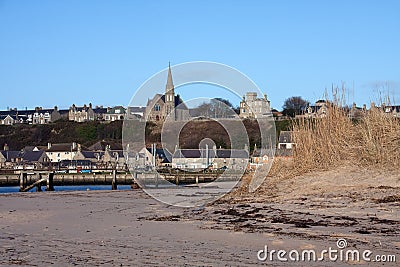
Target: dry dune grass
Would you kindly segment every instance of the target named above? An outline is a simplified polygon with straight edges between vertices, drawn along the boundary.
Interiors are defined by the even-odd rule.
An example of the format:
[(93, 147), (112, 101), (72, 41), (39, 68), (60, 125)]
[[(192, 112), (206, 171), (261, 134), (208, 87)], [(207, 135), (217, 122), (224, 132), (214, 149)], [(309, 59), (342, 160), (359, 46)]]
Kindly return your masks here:
[(355, 121), (352, 121), (341, 107), (335, 104), (329, 104), (327, 115), (323, 118), (313, 119), (303, 119), (296, 121), (293, 125), (293, 135), (296, 146), (294, 153), (294, 167), (301, 172), (305, 172), (324, 169), (328, 170), (335, 167), (345, 165), (356, 165), (362, 167), (385, 168), (398, 168), (400, 164), (400, 126), (399, 119), (390, 114), (385, 113), (382, 109), (374, 108), (364, 112), (362, 117)]
[[(371, 172), (387, 173), (389, 175), (400, 168), (400, 120), (392, 115), (384, 112), (381, 108), (373, 108), (362, 112), (362, 116), (356, 120), (352, 120), (344, 108), (341, 100), (328, 101), (328, 109), (325, 117), (312, 119), (307, 118), (297, 119), (292, 122), (293, 139), (296, 144), (292, 161), (285, 161), (276, 157), (267, 178), (255, 194), (259, 195), (274, 197), (279, 190), (279, 184), (292, 178), (302, 177), (309, 173), (317, 173), (322, 176), (321, 171), (333, 171), (338, 170), (356, 172), (357, 169), (367, 171), (363, 174)], [(251, 179), (251, 173), (244, 177), (241, 186), (230, 195), (231, 199), (236, 197), (243, 198), (255, 196), (248, 192), (248, 184)]]

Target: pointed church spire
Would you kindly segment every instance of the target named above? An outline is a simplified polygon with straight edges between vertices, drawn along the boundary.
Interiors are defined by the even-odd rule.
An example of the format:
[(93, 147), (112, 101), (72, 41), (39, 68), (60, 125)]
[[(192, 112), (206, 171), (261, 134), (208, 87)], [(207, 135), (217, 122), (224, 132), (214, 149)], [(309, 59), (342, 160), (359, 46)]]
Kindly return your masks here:
[(172, 78), (172, 74), (170, 65), (170, 61), (169, 64), (168, 71), (168, 75), (166, 87), (166, 93), (170, 92), (169, 91), (174, 89), (173, 81)]

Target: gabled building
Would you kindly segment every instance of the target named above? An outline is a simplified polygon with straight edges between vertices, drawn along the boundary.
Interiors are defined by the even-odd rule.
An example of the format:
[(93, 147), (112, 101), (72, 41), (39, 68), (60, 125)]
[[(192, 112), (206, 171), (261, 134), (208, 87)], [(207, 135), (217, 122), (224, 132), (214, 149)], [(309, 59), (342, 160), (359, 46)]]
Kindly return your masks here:
[(45, 152), (46, 152), (47, 157), (49, 158), (52, 163), (60, 162), (64, 160), (73, 160), (73, 159), (78, 151), (80, 145), (74, 142), (72, 143), (62, 143), (54, 144), (48, 143), (48, 146)]
[(148, 100), (146, 107), (145, 114), (146, 120), (153, 121), (163, 121), (169, 117), (169, 120), (174, 120), (179, 121), (186, 120), (190, 119), (189, 110), (182, 100), (179, 95), (175, 95), (174, 90), (174, 86), (172, 77), (171, 69), (169, 65), (168, 71), (168, 75), (165, 90), (165, 94), (156, 94), (153, 98)]
[(171, 154), (166, 150), (161, 148), (145, 147), (139, 151), (139, 153), (138, 157), (144, 161), (137, 165), (139, 165), (152, 167), (171, 166), (171, 163), (169, 159), (171, 159)]
[(328, 101), (324, 100), (319, 100), (317, 101), (316, 101), (315, 105), (310, 105), (306, 108), (305, 117), (314, 118), (321, 118), (326, 116), (328, 109), (329, 105)]
[(84, 151), (78, 150), (73, 159), (74, 160), (88, 160), (92, 162), (93, 163), (102, 163), (103, 161), (104, 155), (104, 151)]
[(215, 147), (212, 149), (177, 149), (174, 153), (172, 159), (172, 167), (182, 169), (203, 169), (211, 167), (216, 169), (220, 168), (235, 169), (245, 169), (247, 166), (249, 158), (249, 153), (246, 149), (242, 150), (232, 149), (216, 149)]
[(83, 122), (90, 121), (94, 121), (95, 119), (95, 113), (93, 109), (92, 110), (92, 105), (90, 102), (89, 106), (86, 106), (86, 104), (82, 107), (78, 107), (74, 104), (70, 107), (69, 111), (69, 115), (68, 117), (70, 121)]
[(118, 169), (124, 169), (126, 165), (126, 163), (123, 150), (112, 150), (111, 151), (110, 146), (107, 146), (104, 153), (103, 158), (103, 162), (109, 167), (115, 167)]
[(126, 110), (124, 107), (120, 106), (116, 106), (112, 108), (111, 109), (110, 107), (104, 115), (104, 120), (109, 122), (114, 121), (120, 120), (124, 120), (124, 119), (126, 115)]
[(257, 96), (257, 92), (248, 92), (243, 98), (241, 102), (240, 103), (240, 108), (239, 117), (244, 119), (246, 118), (255, 119), (260, 118), (264, 116), (271, 116), (270, 102), (265, 94), (263, 98), (258, 98)]
[(24, 151), (22, 152), (23, 156), (23, 163), (27, 165), (31, 165), (36, 168), (40, 168), (50, 163), (50, 159), (47, 156), (45, 152), (46, 151), (40, 150), (38, 151)]
[(122, 150), (122, 144), (119, 142), (113, 141), (115, 142), (112, 142), (103, 140), (95, 143), (89, 147), (88, 148), (89, 151), (105, 151), (106, 149), (115, 150)]
[(34, 113), (28, 115), (28, 119), (27, 122), (31, 124), (47, 124), (58, 120), (61, 119), (61, 115), (59, 111), (57, 106), (55, 106), (54, 109), (42, 109), (42, 107), (36, 107)]
[(17, 165), (22, 164), (23, 160), (23, 153), (20, 151), (6, 150), (2, 150), (0, 153), (2, 154), (2, 158), (6, 159), (5, 160), (3, 164), (3, 166), (8, 167), (13, 167)]
[(12, 116), (8, 115), (0, 115), (0, 124), (3, 125), (13, 125), (15, 123), (15, 119)]
[(26, 110), (28, 109), (23, 110), (11, 109), (7, 111), (0, 111), (0, 124), (7, 125), (11, 125), (19, 123), (19, 124), (23, 123), (30, 124), (45, 124), (56, 121), (62, 117), (56, 106), (54, 109), (42, 109), (42, 107), (36, 107), (35, 110)]

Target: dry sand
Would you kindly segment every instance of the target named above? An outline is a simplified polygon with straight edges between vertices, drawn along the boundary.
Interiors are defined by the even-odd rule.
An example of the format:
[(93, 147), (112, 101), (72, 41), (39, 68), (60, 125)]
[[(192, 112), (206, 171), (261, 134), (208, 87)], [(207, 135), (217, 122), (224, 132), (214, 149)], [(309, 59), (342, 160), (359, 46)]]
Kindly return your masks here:
[[(349, 248), (368, 249), (375, 254), (396, 255), (400, 261), (400, 174), (396, 171), (383, 173), (375, 170), (361, 170), (357, 168), (342, 168), (334, 171), (315, 173), (289, 179), (269, 178), (256, 194), (234, 194), (206, 207), (187, 209), (168, 206), (150, 198), (140, 190), (124, 191), (54, 192), (6, 194), (0, 196), (0, 266), (47, 266), (53, 264), (57, 266), (145, 266), (249, 266), (260, 264), (290, 266), (295, 264), (275, 261), (259, 262), (256, 253), (266, 245), (271, 249), (313, 249), (320, 251), (329, 247), (336, 248), (337, 238), (346, 238)], [(316, 266), (341, 266), (347, 263), (326, 261), (312, 264)], [(307, 266), (311, 263), (299, 262), (296, 266)], [(383, 263), (369, 263), (380, 267)], [(384, 266), (397, 266), (394, 262)]]

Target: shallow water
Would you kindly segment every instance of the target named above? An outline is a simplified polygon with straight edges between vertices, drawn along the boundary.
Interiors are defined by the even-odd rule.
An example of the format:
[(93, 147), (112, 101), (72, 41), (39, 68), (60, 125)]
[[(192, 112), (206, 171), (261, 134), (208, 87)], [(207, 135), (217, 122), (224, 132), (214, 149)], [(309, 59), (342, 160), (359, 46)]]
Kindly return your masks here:
[[(111, 190), (111, 185), (91, 185), (83, 186), (79, 185), (81, 186), (54, 186), (55, 191), (86, 191), (91, 190), (89, 191), (96, 190)], [(19, 187), (17, 186), (13, 186), (15, 187), (0, 187), (0, 194), (3, 193), (12, 193), (19, 192)], [(117, 190), (127, 190), (131, 189), (130, 185), (119, 185)], [(46, 186), (42, 186), (42, 191), (46, 191)], [(33, 189), (28, 192), (36, 192), (36, 188), (33, 188)]]

